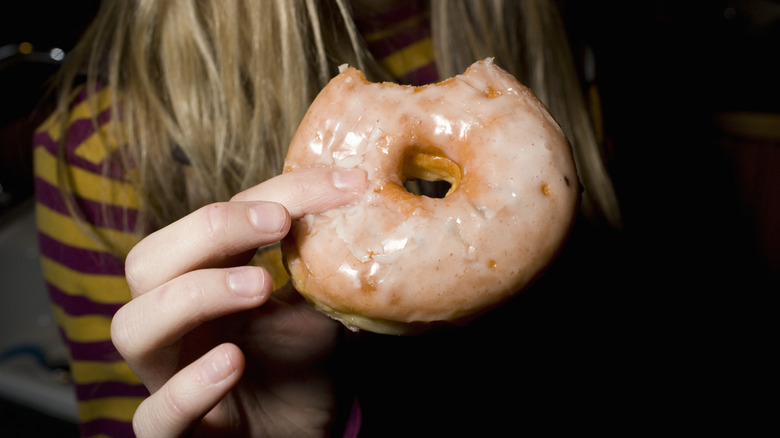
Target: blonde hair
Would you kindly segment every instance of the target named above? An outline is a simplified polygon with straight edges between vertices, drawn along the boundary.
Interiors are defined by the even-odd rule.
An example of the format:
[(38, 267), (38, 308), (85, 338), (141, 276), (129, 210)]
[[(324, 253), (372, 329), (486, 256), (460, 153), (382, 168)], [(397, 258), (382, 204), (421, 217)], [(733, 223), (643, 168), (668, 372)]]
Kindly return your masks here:
[[(353, 20), (348, 0), (201, 0), (104, 0), (99, 13), (69, 58), (59, 77), (62, 90), (59, 112), (65, 114), (78, 74), (86, 72), (88, 90), (95, 90), (97, 82), (109, 85), (113, 114), (121, 114), (122, 121), (111, 134), (133, 147), (123, 149), (123, 166), (132, 169), (140, 199), (139, 236), (148, 231), (145, 225), (163, 226), (208, 203), (227, 199), (237, 192), (278, 174), (289, 142), (311, 100), (342, 63), (356, 65), (373, 81), (390, 78), (368, 52)], [(572, 141), (586, 195), (584, 205), (614, 224), (620, 222), (615, 197), (584, 102), (561, 21), (553, 1), (431, 1), (431, 26), (438, 71), (443, 79), (461, 72), (472, 62), (489, 56), (529, 85), (557, 118)], [(63, 166), (60, 178), (63, 186), (69, 182)]]

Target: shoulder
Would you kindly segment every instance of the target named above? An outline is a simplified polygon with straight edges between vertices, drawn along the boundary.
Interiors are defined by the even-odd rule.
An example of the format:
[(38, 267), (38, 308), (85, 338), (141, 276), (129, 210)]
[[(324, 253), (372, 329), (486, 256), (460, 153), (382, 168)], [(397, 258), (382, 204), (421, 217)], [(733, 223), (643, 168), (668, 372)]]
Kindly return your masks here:
[(139, 202), (137, 192), (121, 157), (118, 121), (113, 116), (109, 89), (105, 87), (88, 92), (84, 86), (75, 90), (67, 111), (52, 114), (35, 132), (33, 140), (33, 153), (36, 199), (38, 207), (39, 224), (48, 222), (59, 229), (63, 223), (78, 222), (108, 232), (111, 241), (123, 248), (134, 243), (134, 222)]
[(113, 124), (115, 119), (112, 115), (111, 90), (107, 87), (98, 86), (93, 89), (89, 89), (85, 86), (80, 86), (73, 91), (70, 103), (65, 111), (56, 111), (47, 118), (34, 134), (33, 145), (36, 150), (42, 148), (57, 157), (59, 147), (64, 146), (64, 155), (69, 163), (88, 169), (93, 169), (102, 164), (108, 154), (115, 149), (117, 142), (107, 137), (107, 128)]

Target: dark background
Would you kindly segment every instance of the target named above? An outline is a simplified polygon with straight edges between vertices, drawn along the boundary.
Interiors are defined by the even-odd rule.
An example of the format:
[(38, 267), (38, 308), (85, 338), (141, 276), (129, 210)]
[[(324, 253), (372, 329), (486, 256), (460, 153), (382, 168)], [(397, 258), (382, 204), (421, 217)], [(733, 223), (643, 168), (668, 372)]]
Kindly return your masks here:
[(59, 64), (49, 57), (49, 52), (56, 47), (67, 52), (74, 45), (100, 4), (98, 0), (60, 1), (45, 0), (5, 1), (0, 8), (0, 45), (10, 51), (23, 42), (32, 44), (33, 52), (28, 55), (19, 53), (0, 60), (0, 223), (3, 215), (32, 195), (32, 167), (31, 144), (32, 133), (36, 126), (41, 123), (50, 112), (53, 101), (47, 93), (51, 84), (51, 78)]
[[(562, 264), (589, 258), (568, 282), (547, 282), (567, 293), (529, 294), (498, 314), (495, 324), (483, 323), (467, 335), (462, 348), (472, 347), (490, 357), (495, 342), (481, 343), (486, 330), (500, 339), (509, 325), (525, 332), (516, 349), (518, 354), (550, 354), (550, 358), (574, 361), (574, 372), (555, 361), (557, 385), (519, 384), (518, 391), (555, 398), (550, 392), (579, 378), (591, 380), (566, 409), (594, 418), (590, 396), (600, 392), (598, 388), (616, 400), (598, 407), (655, 424), (664, 424), (668, 418), (687, 418), (715, 427), (736, 419), (735, 400), (753, 400), (747, 390), (762, 387), (755, 377), (763, 362), (763, 351), (775, 344), (764, 344), (772, 319), (769, 297), (777, 290), (780, 255), (778, 188), (780, 91), (777, 61), (780, 44), (780, 2), (767, 0), (606, 2), (608, 1), (562, 1), (576, 51), (589, 47), (595, 55), (608, 141), (608, 160), (624, 214), (624, 230), (616, 235), (595, 233), (583, 240), (591, 250), (564, 256)], [(0, 218), (32, 195), (30, 140), (33, 130), (51, 108), (44, 91), (57, 64), (42, 57), (18, 55), (0, 61)], [(0, 46), (31, 42), (37, 53), (45, 54), (55, 46), (68, 51), (91, 17), (98, 1), (64, 2), (29, 0), (0, 6)], [(384, 340), (366, 343), (366, 354), (402, 368), (409, 363), (384, 356), (398, 348), (430, 349), (430, 338), (412, 341)], [(513, 370), (512, 350), (502, 354), (493, 374), (527, 372), (551, 379), (547, 361)], [(419, 401), (398, 414), (427, 418), (467, 415), (459, 410), (431, 409)], [(408, 375), (389, 376), (382, 389), (392, 395), (401, 386)], [(474, 367), (485, 385), (501, 385), (501, 380), (490, 376), (490, 366)], [(430, 375), (449, 375), (431, 363), (412, 379), (423, 380)], [(550, 351), (552, 341), (574, 348), (576, 355), (561, 355)], [(548, 333), (544, 346), (527, 338), (543, 329)], [(506, 315), (520, 305), (535, 312), (520, 311), (521, 322)], [(367, 429), (388, 424), (385, 419), (368, 417)], [(768, 128), (756, 131), (752, 126), (769, 115)], [(759, 406), (747, 418), (756, 419), (764, 415)], [(366, 408), (386, 403), (368, 398)], [(746, 114), (751, 123), (731, 123)], [(705, 406), (709, 415), (691, 414)], [(633, 401), (637, 394), (647, 397), (641, 404)], [(442, 357), (450, 360), (456, 354), (447, 350)], [(452, 338), (439, 344), (455, 348)], [(22, 414), (13, 414), (23, 422), (31, 421)], [(468, 376), (452, 376), (454, 384)], [(505, 419), (514, 413), (498, 410)], [(486, 400), (486, 412), (494, 405)]]
[[(51, 77), (57, 69), (57, 63), (49, 57), (50, 49), (57, 48), (67, 51), (73, 46), (99, 4), (98, 0), (57, 1), (44, 0), (3, 1), (0, 7), (0, 46), (10, 50), (23, 42), (32, 43), (33, 52), (28, 55), (17, 54), (0, 59), (0, 227), (9, 218), (14, 217), (17, 209), (30, 199), (33, 193), (31, 141), (33, 131), (50, 113), (53, 102), (47, 95)], [(0, 424), (3, 428), (2, 435), (75, 437), (79, 435), (77, 427), (73, 424), (35, 411), (7, 400), (0, 400)], [(0, 291), (5, 292), (2, 281), (0, 278)]]

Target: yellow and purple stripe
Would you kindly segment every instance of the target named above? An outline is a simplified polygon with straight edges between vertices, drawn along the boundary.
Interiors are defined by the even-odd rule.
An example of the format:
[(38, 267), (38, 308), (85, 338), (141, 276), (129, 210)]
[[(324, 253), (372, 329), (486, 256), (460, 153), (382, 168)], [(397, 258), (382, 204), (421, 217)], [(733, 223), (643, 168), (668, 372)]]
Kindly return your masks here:
[(373, 55), (400, 83), (412, 85), (422, 85), (438, 81), (438, 76), (434, 61), (434, 51), (430, 31), (430, 12), (427, 1), (411, 1), (402, 3), (398, 6), (385, 11), (377, 11), (366, 17), (359, 19), (357, 24), (368, 44), (369, 49)]
[[(33, 140), (35, 165), (36, 211), (42, 270), (62, 337), (68, 349), (78, 405), (81, 432), (83, 436), (133, 437), (131, 421), (135, 409), (149, 393), (122, 359), (110, 340), (110, 323), (115, 312), (131, 298), (124, 276), (124, 261), (107, 250), (87, 233), (68, 209), (59, 187), (58, 177), (60, 137), (60, 122), (53, 116), (37, 130)], [(83, 89), (71, 105), (64, 157), (73, 188), (71, 195), (83, 220), (121, 248), (130, 248), (137, 241), (133, 231), (136, 224), (138, 199), (133, 187), (125, 181), (122, 169), (114, 158), (118, 146), (104, 141), (111, 138), (107, 131), (112, 121), (107, 91), (101, 90), (91, 99)]]

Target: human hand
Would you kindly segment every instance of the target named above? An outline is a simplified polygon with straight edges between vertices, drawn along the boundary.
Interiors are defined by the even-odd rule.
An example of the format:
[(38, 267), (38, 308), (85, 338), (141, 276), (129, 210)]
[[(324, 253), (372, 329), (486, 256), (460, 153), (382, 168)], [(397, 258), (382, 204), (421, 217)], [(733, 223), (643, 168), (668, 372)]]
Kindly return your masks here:
[(288, 233), (291, 221), (308, 213), (320, 212), (353, 202), (366, 185), (363, 171), (335, 171), (331, 169), (305, 169), (278, 176), (237, 195), (230, 202), (211, 204), (148, 236), (131, 251), (126, 260), (126, 276), (134, 299), (117, 311), (112, 323), (112, 341), (129, 365), (147, 387), (152, 395), (141, 403), (132, 421), (137, 436), (169, 437), (192, 432), (199, 435), (327, 436), (334, 415), (335, 401), (333, 383), (324, 367), (336, 344), (339, 325), (311, 308), (294, 290), (284, 299), (271, 295), (273, 287), (270, 274), (260, 267), (244, 266), (258, 247), (279, 241)]

